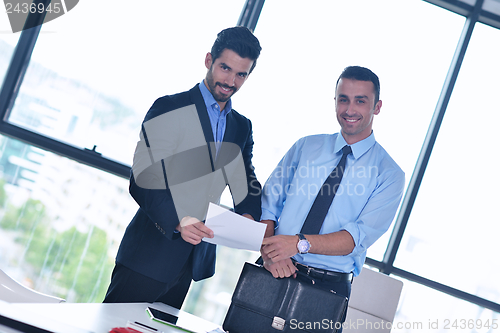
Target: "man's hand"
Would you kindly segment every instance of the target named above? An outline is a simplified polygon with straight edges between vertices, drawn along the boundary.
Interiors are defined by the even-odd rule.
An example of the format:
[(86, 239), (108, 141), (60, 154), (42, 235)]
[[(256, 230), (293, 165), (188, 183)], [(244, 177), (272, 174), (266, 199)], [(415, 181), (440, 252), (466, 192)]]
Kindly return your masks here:
[(298, 253), (297, 246), (298, 236), (280, 235), (264, 238), (262, 245), (261, 254), (265, 255), (275, 263), (285, 259), (288, 259)]
[(293, 275), (295, 278), (295, 273), (297, 269), (290, 258), (285, 259), (274, 263), (271, 259), (264, 260), (264, 256), (263, 255), (264, 266), (268, 271), (272, 273), (273, 277), (278, 278), (282, 278), (289, 277)]
[(191, 244), (195, 245), (199, 244), (204, 237), (211, 238), (215, 237), (214, 236), (213, 232), (210, 228), (206, 227), (204, 223), (193, 217), (188, 216), (184, 217), (176, 228), (176, 230), (180, 232), (183, 239), (187, 242)]

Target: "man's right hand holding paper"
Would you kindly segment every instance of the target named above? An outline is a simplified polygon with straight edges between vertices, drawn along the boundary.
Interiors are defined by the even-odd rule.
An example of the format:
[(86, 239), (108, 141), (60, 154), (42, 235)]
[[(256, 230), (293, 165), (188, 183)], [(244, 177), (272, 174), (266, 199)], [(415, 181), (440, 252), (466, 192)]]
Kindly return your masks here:
[(180, 232), (183, 239), (187, 242), (191, 244), (195, 245), (199, 244), (204, 237), (210, 238), (214, 237), (213, 231), (209, 228), (202, 222), (196, 218), (187, 216), (180, 221), (179, 225), (177, 225), (176, 230)]

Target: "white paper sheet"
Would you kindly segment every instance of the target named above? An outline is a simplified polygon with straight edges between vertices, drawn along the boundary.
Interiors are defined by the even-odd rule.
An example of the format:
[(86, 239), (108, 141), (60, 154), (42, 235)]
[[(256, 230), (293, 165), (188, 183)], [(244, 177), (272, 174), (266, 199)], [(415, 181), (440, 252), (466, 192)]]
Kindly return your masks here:
[(254, 251), (260, 251), (266, 228), (266, 224), (254, 221), (230, 211), (217, 205), (210, 203), (206, 217), (205, 225), (214, 231), (214, 238), (203, 238), (203, 241), (214, 244), (227, 246), (232, 248), (249, 250)]

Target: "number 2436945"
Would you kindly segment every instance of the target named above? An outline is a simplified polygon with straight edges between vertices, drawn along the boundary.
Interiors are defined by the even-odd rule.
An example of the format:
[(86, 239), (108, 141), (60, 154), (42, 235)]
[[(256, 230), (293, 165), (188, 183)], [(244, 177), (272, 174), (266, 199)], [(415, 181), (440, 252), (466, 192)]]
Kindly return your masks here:
[(497, 329), (499, 326), (497, 319), (491, 319), (486, 320), (476, 319), (477, 320), (471, 319), (468, 320), (464, 319), (460, 319), (450, 320), (448, 319), (444, 321), (444, 329), (477, 329), (486, 328)]
[(51, 3), (46, 6), (42, 3), (34, 4), (36, 3), (31, 3), (25, 2), (27, 3), (19, 3), (15, 4), (9, 3), (5, 3), (6, 11), (7, 14), (20, 13), (26, 14), (29, 13), (37, 13), (35, 12), (41, 13), (45, 12), (57, 14), (61, 12), (62, 8), (60, 3)]

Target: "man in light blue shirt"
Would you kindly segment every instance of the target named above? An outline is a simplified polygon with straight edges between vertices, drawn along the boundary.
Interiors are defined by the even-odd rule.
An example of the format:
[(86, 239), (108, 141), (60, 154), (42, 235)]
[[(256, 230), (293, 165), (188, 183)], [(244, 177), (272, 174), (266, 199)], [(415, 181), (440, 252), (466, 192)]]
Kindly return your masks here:
[[(297, 141), (284, 156), (270, 176), (263, 189), (262, 221), (268, 225), (261, 252), (265, 268), (276, 277), (287, 277), (292, 275), (316, 285), (349, 297), (352, 277), (359, 274), (365, 261), (367, 249), (388, 230), (401, 200), (405, 182), (403, 171), (375, 139), (372, 129), (373, 118), (380, 112), (383, 101), (379, 100), (380, 86), (378, 78), (371, 70), (353, 65), (344, 69), (337, 82), (335, 100), (337, 119), (341, 127), (341, 133), (308, 136)], [(347, 145), (352, 149), (352, 153), (348, 155), (342, 180), (318, 234), (299, 234), (322, 184), (342, 158), (342, 148)]]

